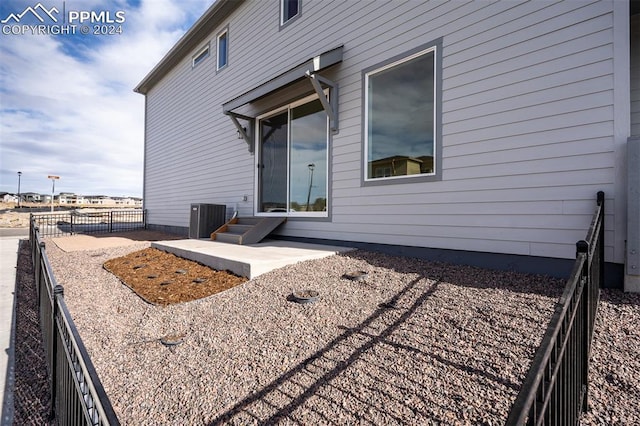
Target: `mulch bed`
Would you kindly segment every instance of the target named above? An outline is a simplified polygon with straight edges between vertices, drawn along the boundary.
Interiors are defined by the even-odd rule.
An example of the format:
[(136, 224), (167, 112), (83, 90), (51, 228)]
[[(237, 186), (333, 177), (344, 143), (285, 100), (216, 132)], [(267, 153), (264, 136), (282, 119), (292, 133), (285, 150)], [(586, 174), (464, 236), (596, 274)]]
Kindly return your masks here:
[(167, 305), (188, 302), (209, 296), (239, 285), (247, 281), (246, 277), (240, 277), (228, 271), (219, 271), (193, 261), (188, 260), (154, 248), (147, 248), (122, 257), (109, 260), (104, 263), (104, 268), (116, 276), (127, 286), (148, 303), (159, 305)]

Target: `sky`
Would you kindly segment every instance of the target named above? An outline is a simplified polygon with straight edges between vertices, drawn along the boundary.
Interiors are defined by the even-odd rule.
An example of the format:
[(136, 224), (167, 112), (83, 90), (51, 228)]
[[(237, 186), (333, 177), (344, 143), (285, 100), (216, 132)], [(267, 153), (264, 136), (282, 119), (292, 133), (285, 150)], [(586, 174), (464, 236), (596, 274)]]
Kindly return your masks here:
[(0, 39), (0, 192), (17, 193), (20, 179), (20, 192), (51, 193), (52, 183), (48, 176), (60, 176), (55, 185), (55, 193), (69, 192), (81, 195), (142, 196), (143, 181), (144, 113), (144, 96), (132, 91), (138, 84), (215, 0), (0, 0)]
[(393, 67), (371, 74), (368, 79), (369, 89), (368, 95), (372, 110), (369, 116), (369, 160), (373, 161), (394, 156), (420, 157), (433, 154), (434, 128), (433, 110), (434, 96), (433, 70), (434, 62), (433, 51)]

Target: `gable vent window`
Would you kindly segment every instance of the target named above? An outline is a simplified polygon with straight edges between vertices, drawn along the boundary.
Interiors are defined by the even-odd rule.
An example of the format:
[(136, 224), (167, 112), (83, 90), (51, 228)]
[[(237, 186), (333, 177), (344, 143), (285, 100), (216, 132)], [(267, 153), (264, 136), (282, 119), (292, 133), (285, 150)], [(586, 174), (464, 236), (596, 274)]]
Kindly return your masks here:
[(301, 0), (280, 0), (280, 25), (283, 26), (287, 24), (291, 21), (300, 16), (301, 10)]
[(209, 44), (207, 44), (207, 45), (200, 49), (197, 53), (192, 56), (192, 68), (197, 66), (197, 65), (205, 60), (209, 55)]
[(217, 71), (227, 66), (228, 62), (228, 49), (229, 45), (228, 40), (228, 29), (224, 29), (217, 37)]

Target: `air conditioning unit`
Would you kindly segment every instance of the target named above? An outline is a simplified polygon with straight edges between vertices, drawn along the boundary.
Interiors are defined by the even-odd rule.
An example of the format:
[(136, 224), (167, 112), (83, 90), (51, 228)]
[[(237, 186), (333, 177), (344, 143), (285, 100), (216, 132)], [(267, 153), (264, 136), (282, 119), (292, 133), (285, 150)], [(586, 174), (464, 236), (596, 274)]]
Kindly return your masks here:
[(226, 223), (226, 205), (208, 204), (191, 204), (189, 234), (189, 238), (194, 239), (209, 238), (211, 233)]

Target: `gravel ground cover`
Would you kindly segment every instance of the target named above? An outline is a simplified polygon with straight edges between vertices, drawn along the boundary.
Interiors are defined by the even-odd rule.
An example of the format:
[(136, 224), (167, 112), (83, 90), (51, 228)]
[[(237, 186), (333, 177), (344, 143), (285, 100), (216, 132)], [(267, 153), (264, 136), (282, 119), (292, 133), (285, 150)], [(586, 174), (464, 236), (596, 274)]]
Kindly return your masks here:
[(16, 269), (15, 311), (15, 365), (14, 372), (15, 376), (14, 393), (14, 425), (50, 425), (48, 419), (50, 408), (50, 394), (45, 355), (39, 321), (38, 303), (29, 244), (27, 240), (21, 240), (19, 246), (19, 254)]
[(589, 411), (583, 416), (582, 423), (586, 425), (640, 425), (640, 294), (630, 294), (615, 290), (602, 290), (592, 345), (589, 376)]
[[(521, 324), (529, 309), (520, 309), (532, 299), (539, 306), (550, 304), (559, 294), (561, 283), (543, 278), (431, 263), (360, 252), (285, 268), (247, 283), (233, 291), (168, 309), (145, 304), (99, 267), (104, 260), (149, 246), (140, 242), (132, 246), (79, 253), (70, 259), (53, 244), (46, 246), (57, 269), (77, 268), (65, 275), (67, 302), (86, 307), (71, 309), (123, 424), (235, 424), (276, 423), (351, 424), (384, 422), (394, 424), (501, 424), (529, 362), (515, 357), (525, 351), (530, 359), (533, 349), (516, 349), (533, 331), (526, 328), (506, 334), (495, 327)], [(640, 296), (613, 290), (603, 290), (592, 350), (589, 409), (580, 422), (585, 425), (640, 424)], [(35, 292), (28, 248), (24, 241), (19, 252), (16, 287), (16, 424), (46, 424), (49, 400), (41, 340), (34, 308)], [(324, 291), (322, 300), (313, 306), (282, 303), (283, 296), (304, 282)], [(242, 309), (252, 294), (264, 301), (276, 294), (279, 303), (262, 305), (261, 319), (287, 319), (290, 325), (282, 329), (282, 322), (264, 325)], [(372, 278), (364, 282), (344, 282), (331, 267), (368, 268)], [(191, 329), (182, 346), (162, 347), (157, 338), (166, 331)], [(512, 380), (513, 373), (502, 374), (501, 354), (513, 354), (519, 377)], [(532, 329), (544, 327), (536, 321), (549, 312), (524, 319)], [(98, 324), (101, 318), (118, 327), (116, 332), (105, 336), (105, 323)], [(384, 283), (400, 279), (402, 283), (382, 292)], [(86, 305), (101, 308), (94, 320)], [(89, 286), (100, 299), (90, 300), (91, 291), (79, 291)], [(441, 280), (419, 282), (432, 273)], [(365, 291), (367, 303), (353, 303)], [(505, 399), (496, 408), (488, 407), (497, 399)], [(480, 349), (476, 355), (468, 349), (474, 343)], [(229, 321), (228, 325), (211, 323), (212, 319)], [(119, 294), (104, 298), (110, 288)], [(460, 319), (459, 312), (466, 310), (470, 314)], [(297, 342), (296, 333), (308, 334)], [(214, 316), (210, 309), (224, 310)], [(196, 356), (184, 353), (195, 348)], [(269, 312), (284, 308), (292, 312)], [(329, 309), (321, 305), (339, 303)], [(258, 298), (250, 307), (259, 307)], [(520, 318), (514, 324), (508, 318)], [(514, 365), (504, 370), (514, 372)]]
[[(65, 253), (50, 243), (47, 250), (58, 281), (65, 287), (65, 298), (107, 392), (122, 424), (227, 424), (502, 424), (516, 395), (564, 283), (540, 276), (486, 270), (357, 251), (278, 269), (216, 295), (183, 304), (157, 307), (146, 303), (101, 266), (105, 261), (149, 246), (142, 242), (123, 247)], [(311, 288), (321, 293), (319, 302), (299, 305), (291, 300), (292, 291)], [(363, 270), (369, 274), (364, 281), (345, 280), (344, 273)], [(167, 347), (159, 341), (166, 336), (184, 336), (181, 344)]]

